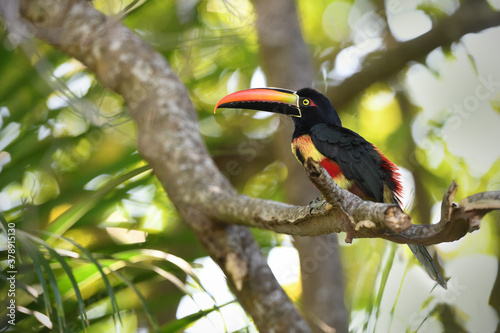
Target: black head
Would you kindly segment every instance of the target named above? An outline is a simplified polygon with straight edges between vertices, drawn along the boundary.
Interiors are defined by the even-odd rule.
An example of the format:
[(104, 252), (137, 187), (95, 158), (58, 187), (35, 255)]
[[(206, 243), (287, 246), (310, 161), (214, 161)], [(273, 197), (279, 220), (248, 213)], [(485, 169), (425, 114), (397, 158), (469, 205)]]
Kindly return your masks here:
[(317, 124), (322, 123), (333, 125), (342, 126), (341, 120), (332, 104), (328, 98), (318, 91), (311, 88), (303, 88), (297, 91), (297, 95), (299, 96), (299, 105), (301, 112), (301, 117), (293, 117), (296, 129), (302, 132), (308, 132), (311, 127)]

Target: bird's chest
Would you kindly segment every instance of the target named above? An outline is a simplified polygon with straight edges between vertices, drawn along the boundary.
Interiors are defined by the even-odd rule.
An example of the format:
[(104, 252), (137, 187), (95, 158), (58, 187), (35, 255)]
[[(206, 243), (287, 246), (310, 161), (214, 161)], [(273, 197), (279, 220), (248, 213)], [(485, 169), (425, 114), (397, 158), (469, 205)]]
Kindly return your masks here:
[(294, 139), (293, 140), (291, 146), (293, 152), (300, 163), (304, 165), (306, 160), (310, 158), (320, 163), (327, 158), (317, 150), (312, 141), (310, 135), (303, 135)]
[(293, 140), (291, 146), (294, 154), (299, 162), (304, 165), (306, 160), (310, 158), (320, 163), (323, 167), (339, 186), (346, 189), (350, 187), (350, 182), (344, 176), (338, 164), (333, 161), (325, 156), (320, 152), (317, 149), (314, 145), (309, 135), (303, 135), (294, 139)]

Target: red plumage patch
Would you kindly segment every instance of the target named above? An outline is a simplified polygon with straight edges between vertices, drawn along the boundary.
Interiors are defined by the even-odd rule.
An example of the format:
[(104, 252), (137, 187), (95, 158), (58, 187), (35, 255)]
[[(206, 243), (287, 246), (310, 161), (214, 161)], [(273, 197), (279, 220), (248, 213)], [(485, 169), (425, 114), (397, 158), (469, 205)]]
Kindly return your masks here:
[(325, 170), (327, 171), (330, 176), (334, 179), (339, 176), (342, 175), (342, 172), (338, 164), (327, 158), (324, 158), (320, 163)]
[(382, 160), (381, 163), (381, 168), (389, 173), (390, 176), (389, 181), (389, 187), (395, 195), (397, 200), (400, 201), (402, 197), (403, 193), (403, 188), (401, 182), (401, 175), (398, 170), (397, 166), (391, 161), (376, 147), (375, 148), (380, 155)]

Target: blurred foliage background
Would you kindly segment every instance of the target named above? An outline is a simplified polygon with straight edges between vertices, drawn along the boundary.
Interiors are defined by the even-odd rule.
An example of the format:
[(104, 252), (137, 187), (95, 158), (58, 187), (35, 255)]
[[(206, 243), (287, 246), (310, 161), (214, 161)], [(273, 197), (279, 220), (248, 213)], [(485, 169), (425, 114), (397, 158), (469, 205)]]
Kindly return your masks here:
[[(104, 88), (82, 64), (39, 40), (11, 41), (6, 30), (0, 31), (0, 209), (3, 230), (0, 236), (1, 260), (0, 299), (7, 299), (7, 224), (16, 223), (17, 313), (15, 330), (20, 332), (79, 331), (96, 332), (149, 332), (159, 328), (163, 331), (216, 332), (256, 331), (252, 321), (235, 301), (227, 286), (223, 275), (179, 218), (160, 185), (136, 151), (136, 129), (120, 96)], [(493, 28), (436, 49), (420, 62), (411, 62), (396, 76), (373, 85), (339, 111), (344, 124), (375, 144), (402, 169), (405, 191), (405, 206), (418, 223), (437, 221), (441, 197), (452, 178), (460, 184), (457, 200), (479, 191), (500, 190), (500, 28)], [(285, 202), (284, 182), (289, 181), (287, 167), (270, 152), (281, 118), (258, 112), (227, 110), (213, 116), (213, 106), (223, 95), (243, 88), (266, 86), (266, 77), (261, 70), (253, 4), (247, 0), (132, 1), (99, 0), (92, 4), (106, 15), (115, 16), (163, 54), (187, 88), (198, 111), (200, 131), (215, 161), (242, 194)], [(344, 269), (346, 302), (352, 331), (493, 332), (497, 327), (500, 308), (499, 285), (500, 226), (498, 213), (488, 215), (480, 230), (456, 242), (435, 246), (447, 275), (452, 277), (448, 291), (436, 289), (406, 248), (377, 239), (357, 240), (351, 246), (343, 243), (344, 235), (338, 235)], [(376, 50), (382, 54), (392, 43), (410, 40), (428, 31), (436, 21), (456, 11), (460, 1), (392, 1), (358, 0), (312, 1), (298, 0), (297, 4), (302, 30), (317, 71), (312, 86), (324, 92), (362, 68), (366, 55)], [(272, 269), (292, 299), (300, 305), (301, 291), (298, 258), (291, 237), (261, 230), (252, 230)], [(2, 305), (0, 327), (7, 325), (6, 307)]]

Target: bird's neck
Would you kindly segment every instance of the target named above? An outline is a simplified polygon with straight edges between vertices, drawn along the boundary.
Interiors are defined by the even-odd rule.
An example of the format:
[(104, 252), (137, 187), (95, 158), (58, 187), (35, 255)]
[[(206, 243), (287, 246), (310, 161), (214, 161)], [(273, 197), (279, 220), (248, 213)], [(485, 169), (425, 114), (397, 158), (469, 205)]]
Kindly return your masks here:
[(310, 134), (311, 126), (304, 122), (294, 118), (294, 122), (295, 128), (292, 136), (292, 140), (306, 134)]
[[(294, 118), (294, 122), (295, 128), (292, 136), (292, 140), (306, 134), (309, 135), (311, 134), (311, 129), (312, 127), (323, 123), (319, 122), (312, 121), (304, 121), (304, 119), (300, 119)], [(342, 127), (341, 123), (328, 123), (326, 122), (322, 124), (328, 124), (326, 125), (333, 126)]]

